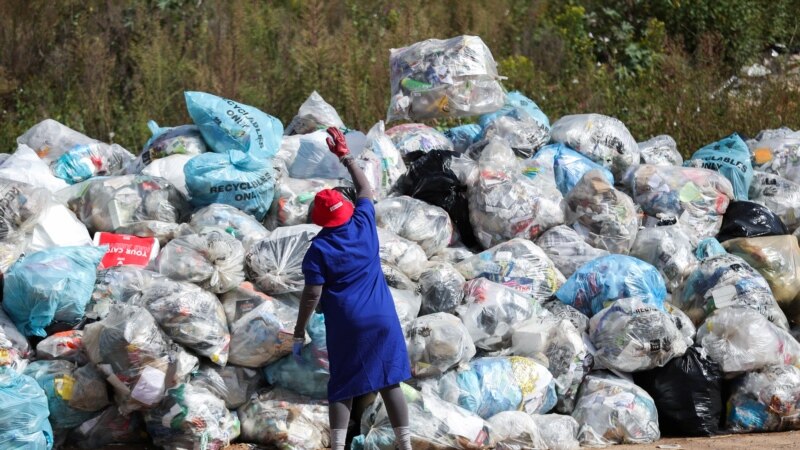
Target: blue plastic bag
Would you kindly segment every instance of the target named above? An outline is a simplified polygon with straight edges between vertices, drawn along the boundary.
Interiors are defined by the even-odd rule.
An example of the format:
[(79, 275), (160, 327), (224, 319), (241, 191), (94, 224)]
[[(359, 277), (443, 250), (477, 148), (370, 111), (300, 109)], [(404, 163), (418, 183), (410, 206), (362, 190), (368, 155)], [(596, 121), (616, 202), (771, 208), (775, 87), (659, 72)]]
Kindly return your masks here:
[(52, 169), (54, 175), (70, 184), (75, 184), (96, 176), (101, 176), (121, 174), (128, 164), (134, 160), (134, 156), (124, 148), (116, 144), (92, 143), (78, 145), (67, 151), (54, 162)]
[(534, 101), (530, 99), (518, 91), (513, 91), (507, 94), (505, 104), (502, 108), (495, 112), (481, 116), (479, 120), (479, 124), (483, 129), (490, 122), (500, 116), (511, 115), (518, 117), (523, 113), (525, 113), (540, 124), (549, 131), (550, 129), (550, 122), (547, 116)]
[(236, 149), (225, 153), (206, 153), (196, 156), (185, 164), (184, 171), (187, 189), (190, 195), (192, 204), (197, 208), (217, 203), (231, 205), (253, 216), (261, 222), (266, 215), (273, 200), (275, 183), (272, 164), (265, 156), (255, 153), (245, 153)]
[(468, 124), (450, 128), (444, 132), (445, 136), (452, 141), (455, 152), (464, 153), (470, 145), (472, 145), (478, 138), (482, 132), (481, 126), (476, 124)]
[(329, 378), (329, 372), (325, 323), (323, 314), (314, 313), (306, 328), (312, 343), (304, 347), (301, 353), (302, 363), (298, 363), (291, 354), (264, 368), (264, 374), (269, 384), (275, 386), (287, 389), (302, 395), (317, 399), (327, 399), (327, 386)]
[(574, 307), (587, 316), (591, 317), (601, 311), (607, 303), (623, 298), (636, 298), (647, 304), (655, 306), (663, 311), (666, 294), (665, 282), (656, 268), (645, 262), (630, 256), (614, 254), (595, 259), (579, 268), (556, 293), (556, 297), (564, 304)]
[(97, 267), (109, 247), (84, 247), (57, 247), (48, 249), (22, 257), (12, 266), (5, 275), (2, 306), (19, 330), (27, 336), (46, 336), (45, 328), (55, 321), (74, 323), (83, 318), (85, 306), (91, 298), (96, 278)]
[(50, 450), (53, 446), (53, 432), (48, 419), (49, 413), (47, 396), (34, 379), (28, 376), (19, 374), (8, 367), (0, 366), (0, 431), (0, 448), (7, 450)]
[(738, 134), (734, 134), (706, 146), (695, 152), (689, 160), (685, 162), (683, 166), (700, 167), (717, 171), (727, 178), (733, 185), (735, 200), (749, 200), (748, 194), (753, 176), (753, 171), (750, 152), (747, 145)]
[(280, 121), (254, 107), (207, 93), (192, 91), (184, 93), (189, 114), (194, 122), (199, 128), (208, 146), (215, 152), (223, 153), (233, 149), (245, 152), (258, 152), (267, 157), (273, 157), (278, 151), (283, 133), (283, 127)]
[(538, 162), (542, 164), (547, 160), (552, 159), (556, 183), (559, 190), (563, 195), (567, 195), (581, 179), (584, 174), (592, 170), (599, 170), (612, 186), (614, 183), (614, 178), (611, 171), (598, 164), (564, 144), (560, 143), (555, 143), (541, 148), (531, 159), (532, 162)]
[(83, 411), (70, 406), (69, 402), (73, 394), (73, 387), (76, 382), (73, 372), (76, 367), (73, 363), (63, 360), (43, 360), (33, 362), (25, 369), (24, 374), (33, 378), (44, 391), (47, 397), (48, 408), (50, 412), (50, 422), (53, 428), (58, 431), (63, 431), (77, 427), (99, 413)]
[(530, 157), (541, 147), (550, 141), (550, 125), (549, 120), (536, 103), (518, 92), (512, 92), (507, 95), (505, 106), (497, 111), (480, 117), (479, 122), (482, 129), (481, 135), (475, 140), (488, 140), (495, 136), (501, 137), (506, 140), (519, 157)]

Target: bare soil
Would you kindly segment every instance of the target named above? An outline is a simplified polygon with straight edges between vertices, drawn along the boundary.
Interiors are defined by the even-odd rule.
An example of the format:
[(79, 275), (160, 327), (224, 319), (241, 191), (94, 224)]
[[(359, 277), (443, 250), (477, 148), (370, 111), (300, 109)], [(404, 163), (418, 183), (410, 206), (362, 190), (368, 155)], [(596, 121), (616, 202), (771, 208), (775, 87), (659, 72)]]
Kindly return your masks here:
[(787, 449), (800, 449), (800, 432), (792, 431), (791, 432), (754, 434), (723, 435), (707, 438), (666, 438), (652, 444), (632, 445), (622, 445), (610, 447), (613, 450), (639, 450), (662, 449), (707, 450), (737, 450), (776, 449), (780, 450)]

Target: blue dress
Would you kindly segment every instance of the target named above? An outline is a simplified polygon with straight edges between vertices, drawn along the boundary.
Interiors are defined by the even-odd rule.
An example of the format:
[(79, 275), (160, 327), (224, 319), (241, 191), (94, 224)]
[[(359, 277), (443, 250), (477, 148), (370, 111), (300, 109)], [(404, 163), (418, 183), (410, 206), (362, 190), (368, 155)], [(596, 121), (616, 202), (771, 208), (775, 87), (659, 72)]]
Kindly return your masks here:
[(330, 368), (330, 380), (328, 386), (328, 398), (330, 402), (341, 401), (385, 388), (411, 378), (410, 365), (404, 335), (381, 266), (374, 208), (370, 199), (358, 199), (351, 219), (340, 227), (325, 228), (313, 239), (302, 265), (306, 285), (323, 285), (320, 303), (325, 318)]

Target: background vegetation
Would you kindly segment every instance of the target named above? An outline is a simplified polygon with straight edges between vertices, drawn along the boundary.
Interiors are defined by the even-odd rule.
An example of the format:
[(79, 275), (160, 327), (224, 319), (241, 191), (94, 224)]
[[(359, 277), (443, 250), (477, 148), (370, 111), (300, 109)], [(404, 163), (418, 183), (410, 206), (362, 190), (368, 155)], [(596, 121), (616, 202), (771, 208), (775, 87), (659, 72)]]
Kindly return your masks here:
[[(673, 134), (684, 154), (735, 130), (751, 135), (767, 127), (800, 127), (800, 57), (790, 57), (800, 49), (800, 0), (749, 1), (745, 0), (486, 0), (399, 0), (287, 0), (265, 1), (161, 0), (127, 1), (107, 0), (5, 0), (0, 3), (0, 151), (13, 151), (18, 134), (48, 116), (97, 138), (117, 142), (136, 152), (149, 136), (146, 123), (149, 118), (167, 126), (188, 122), (182, 95), (184, 90), (206, 90), (256, 106), (288, 123), (308, 94), (315, 89), (334, 105), (349, 126), (365, 130), (385, 116), (389, 98), (388, 50), (428, 38), (446, 38), (462, 34), (480, 35), (491, 48), (509, 89), (519, 89), (535, 100), (553, 120), (567, 113), (598, 112), (621, 118), (639, 141), (660, 133)], [(743, 66), (762, 61), (767, 57), (773, 76), (756, 79), (736, 80)]]

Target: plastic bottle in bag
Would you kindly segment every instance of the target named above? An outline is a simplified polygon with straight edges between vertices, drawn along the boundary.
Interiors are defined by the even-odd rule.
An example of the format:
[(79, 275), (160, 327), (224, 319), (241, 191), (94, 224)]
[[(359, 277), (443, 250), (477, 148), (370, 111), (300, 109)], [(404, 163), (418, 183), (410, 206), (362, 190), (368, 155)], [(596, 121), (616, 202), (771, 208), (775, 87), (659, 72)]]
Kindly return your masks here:
[(420, 315), (425, 315), (440, 312), (452, 313), (462, 302), (464, 295), (463, 285), (466, 281), (462, 275), (450, 264), (445, 262), (437, 263), (432, 262), (421, 274), (419, 278), (419, 292), (422, 297), (422, 302), (420, 311)]
[(156, 259), (155, 266), (160, 273), (174, 280), (194, 283), (205, 289), (217, 294), (226, 292), (234, 288), (244, 281), (244, 258), (245, 254), (243, 246), (235, 237), (218, 229), (207, 229), (199, 233), (180, 237), (173, 240), (167, 244)]
[(376, 221), (377, 225), (399, 235), (420, 245), (427, 255), (431, 256), (449, 245), (453, 236), (453, 227), (449, 215), (441, 208), (407, 196), (401, 196), (384, 199), (375, 205)]
[(122, 147), (116, 144), (92, 143), (73, 147), (63, 154), (53, 163), (52, 168), (54, 175), (70, 184), (74, 184), (96, 176), (117, 175), (122, 174), (127, 166), (135, 158), (132, 154)]
[(52, 449), (54, 441), (53, 431), (48, 420), (49, 413), (47, 396), (34, 379), (26, 375), (19, 374), (10, 368), (0, 366), (0, 403), (4, 406), (0, 411), (0, 442), (6, 448), (23, 448), (33, 450), (48, 450)]
[(800, 369), (794, 366), (772, 366), (753, 372), (747, 373), (734, 384), (732, 396), (728, 399), (726, 424), (729, 429), (737, 433), (797, 430), (800, 426), (797, 420), (797, 411), (800, 406)]
[(693, 242), (695, 238), (687, 234), (680, 225), (666, 225), (652, 228), (640, 229), (631, 251), (630, 255), (651, 264), (658, 269), (666, 282), (667, 291), (674, 293), (678, 292), (697, 265), (698, 261), (695, 255)]
[(685, 161), (684, 165), (691, 167), (701, 167), (719, 172), (731, 182), (735, 200), (748, 200), (748, 193), (753, 175), (750, 152), (746, 144), (738, 134), (735, 133), (729, 136), (696, 151), (689, 160)]
[(765, 172), (755, 171), (749, 191), (749, 199), (754, 202), (764, 205), (771, 211), (780, 217), (784, 224), (790, 229), (796, 229), (800, 224), (800, 188), (800, 184), (781, 177), (778, 175), (770, 174)]
[(300, 107), (297, 114), (287, 126), (284, 132), (285, 135), (302, 134), (308, 134), (320, 129), (325, 129), (330, 127), (345, 128), (345, 126), (334, 107), (327, 103), (317, 91), (313, 91)]
[(299, 450), (307, 448), (321, 449), (329, 447), (330, 441), (328, 419), (328, 406), (322, 402), (314, 401), (306, 397), (300, 396), (278, 388), (254, 396), (244, 405), (238, 409), (238, 415), (241, 421), (241, 437), (243, 441), (272, 446), (288, 450)]
[(548, 118), (535, 102), (528, 98), (518, 91), (513, 91), (506, 95), (505, 105), (499, 111), (481, 116), (479, 122), (482, 129), (481, 135), (482, 139), (490, 139), (495, 136), (502, 138), (507, 141), (516, 154), (521, 157), (530, 157), (550, 140), (550, 123)]
[(533, 417), (522, 411), (507, 411), (496, 414), (487, 420), (491, 427), (493, 437), (497, 443), (495, 449), (498, 450), (524, 450), (534, 448), (548, 448), (540, 435), (539, 427), (534, 420)]
[(677, 148), (677, 144), (671, 136), (667, 135), (658, 135), (646, 141), (638, 143), (642, 163), (647, 164), (663, 166), (682, 166), (683, 162), (683, 158)]
[(456, 317), (447, 313), (441, 312), (420, 317), (412, 322), (406, 333), (409, 353), (413, 376), (417, 378), (434, 377), (442, 375), (448, 370), (468, 363), (476, 355), (476, 349), (468, 332), (463, 323)]
[(608, 255), (608, 251), (595, 248), (586, 242), (583, 237), (572, 228), (565, 225), (559, 225), (544, 232), (535, 242), (547, 255), (556, 267), (564, 276), (568, 277), (585, 264), (600, 257)]
[(297, 225), (295, 226), (278, 228), (267, 238), (261, 240), (252, 245), (245, 257), (247, 279), (252, 281), (261, 290), (268, 294), (273, 295), (301, 291), (305, 282), (302, 272), (302, 262), (311, 240), (317, 234), (321, 228), (315, 225)]

